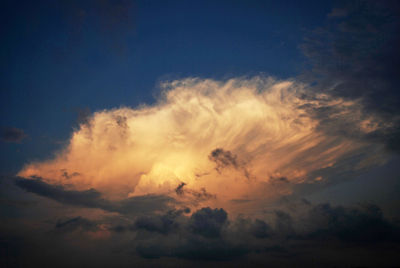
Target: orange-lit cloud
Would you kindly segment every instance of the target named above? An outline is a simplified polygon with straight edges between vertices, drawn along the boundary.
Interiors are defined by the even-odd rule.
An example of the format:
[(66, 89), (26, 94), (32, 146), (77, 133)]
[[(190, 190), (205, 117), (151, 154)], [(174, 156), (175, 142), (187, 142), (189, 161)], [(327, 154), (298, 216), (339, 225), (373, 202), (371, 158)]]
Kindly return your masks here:
[[(326, 178), (320, 171), (328, 168), (333, 175), (336, 166), (340, 173), (355, 171), (377, 163), (376, 156), (372, 159), (360, 154), (368, 147), (370, 151), (372, 145), (343, 136), (328, 133), (326, 125), (322, 127), (323, 119), (333, 123), (347, 116), (362, 134), (374, 131), (378, 124), (376, 118), (364, 116), (357, 102), (331, 98), (325, 95), (306, 97), (307, 87), (295, 81), (278, 81), (271, 78), (256, 77), (251, 79), (232, 79), (224, 82), (204, 79), (186, 79), (163, 83), (164, 93), (156, 105), (136, 108), (121, 108), (96, 112), (73, 133), (68, 146), (52, 160), (28, 164), (17, 174), (23, 177), (40, 176), (46, 183), (57, 184), (76, 190), (95, 189), (111, 200), (153, 193), (170, 195), (187, 202), (205, 201), (223, 205), (233, 200), (264, 199), (290, 194), (294, 185), (317, 183), (323, 183)], [(334, 108), (335, 112), (328, 118), (313, 117), (312, 109)], [(358, 156), (355, 164), (338, 166), (343, 158), (350, 158), (354, 155)], [(379, 153), (381, 148), (377, 144), (373, 149)]]

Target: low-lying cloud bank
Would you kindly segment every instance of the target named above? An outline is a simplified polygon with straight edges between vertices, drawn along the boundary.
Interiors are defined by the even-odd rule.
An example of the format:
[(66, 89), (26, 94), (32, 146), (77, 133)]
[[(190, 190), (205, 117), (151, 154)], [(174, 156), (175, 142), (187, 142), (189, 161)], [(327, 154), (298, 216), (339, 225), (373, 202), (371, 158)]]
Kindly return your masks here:
[[(384, 162), (383, 144), (369, 142), (366, 137), (386, 127), (386, 122), (376, 115), (364, 113), (360, 103), (324, 94), (313, 94), (307, 85), (293, 80), (281, 81), (268, 77), (238, 78), (223, 81), (195, 78), (191, 78), (161, 83), (163, 95), (155, 105), (136, 108), (121, 108), (96, 112), (72, 134), (69, 145), (51, 160), (26, 165), (17, 175), (26, 178), (40, 177), (43, 182), (73, 191), (97, 191), (106, 200), (122, 200), (149, 194), (168, 196), (192, 208), (201, 204), (214, 207), (223, 207), (229, 211), (239, 204), (243, 208), (247, 207), (243, 201), (252, 201), (251, 206), (288, 195), (292, 195), (301, 186), (322, 187), (347, 178), (365, 169)], [(344, 135), (342, 129), (351, 126), (354, 136)], [(328, 111), (323, 118), (314, 116), (317, 111)]]
[(136, 250), (138, 254), (145, 258), (175, 257), (180, 258), (210, 260), (227, 260), (240, 258), (253, 252), (293, 254), (297, 251), (290, 247), (297, 244), (312, 248), (320, 247), (332, 250), (336, 247), (346, 246), (351, 247), (360, 247), (396, 245), (399, 241), (399, 226), (384, 218), (379, 208), (373, 205), (367, 205), (357, 208), (333, 207), (328, 204), (308, 205), (298, 214), (280, 210), (271, 211), (270, 221), (240, 217), (230, 220), (225, 210), (221, 209), (202, 208), (196, 211), (190, 216), (186, 216), (184, 211), (170, 211), (164, 214), (140, 217), (132, 225), (124, 227), (120, 226), (115, 227), (116, 232), (136, 232), (144, 237), (136, 244)]
[[(106, 267), (116, 263), (121, 267), (129, 267), (134, 264), (146, 267), (159, 266), (166, 263), (172, 267), (199, 265), (236, 267), (245, 265), (279, 267), (295, 266), (300, 267), (318, 266), (339, 267), (347, 266), (388, 267), (399, 264), (395, 252), (399, 251), (400, 233), (400, 225), (398, 221), (385, 217), (378, 206), (371, 204), (364, 204), (354, 207), (334, 206), (328, 203), (314, 204), (305, 199), (289, 201), (281, 206), (266, 208), (256, 216), (231, 214), (223, 208), (201, 207), (193, 210), (181, 203), (181, 208), (176, 208), (176, 203), (167, 196), (153, 196), (135, 197), (125, 200), (108, 200), (101, 198), (101, 194), (95, 191), (84, 191), (66, 190), (58, 186), (47, 184), (39, 179), (15, 179), (18, 188), (36, 194), (28, 197), (38, 201), (25, 208), (15, 202), (8, 207), (17, 207), (20, 215), (36, 214), (34, 218), (27, 216), (8, 218), (6, 222), (0, 224), (8, 233), (0, 232), (1, 244), (9, 249), (8, 255), (3, 257), (8, 260), (14, 256), (20, 265), (27, 266), (40, 264), (46, 266), (57, 263), (66, 266), (84, 264), (88, 266)], [(40, 211), (50, 199), (56, 201), (62, 206), (54, 209), (58, 212), (40, 216)], [(45, 257), (36, 260), (35, 255), (43, 256), (42, 251), (47, 252)], [(63, 252), (75, 253), (67, 257)], [(37, 195), (47, 198), (36, 199)], [(47, 210), (55, 206), (50, 204)], [(10, 251), (14, 247), (19, 250)]]

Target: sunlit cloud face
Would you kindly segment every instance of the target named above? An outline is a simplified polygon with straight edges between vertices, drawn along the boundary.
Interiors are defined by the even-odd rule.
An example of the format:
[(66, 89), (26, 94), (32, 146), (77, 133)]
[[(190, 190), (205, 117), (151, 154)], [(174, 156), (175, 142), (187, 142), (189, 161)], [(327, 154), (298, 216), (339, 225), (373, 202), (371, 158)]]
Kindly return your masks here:
[[(307, 97), (307, 86), (295, 81), (277, 81), (271, 78), (256, 77), (252, 79), (232, 79), (224, 82), (204, 79), (186, 79), (162, 83), (163, 95), (156, 105), (136, 108), (121, 108), (96, 112), (73, 133), (68, 146), (52, 160), (29, 164), (17, 175), (28, 178), (34, 176), (40, 177), (47, 183), (59, 185), (76, 190), (86, 190), (92, 188), (102, 193), (106, 198), (117, 199), (149, 194), (166, 194), (185, 202), (193, 204), (200, 202), (228, 207), (234, 203), (242, 203), (251, 200), (265, 200), (291, 194), (295, 185), (308, 184), (322, 184), (335, 177), (376, 164), (380, 147), (337, 134), (331, 125), (345, 118), (361, 133), (367, 134), (375, 130), (379, 124), (377, 119), (363, 115), (358, 103), (324, 95)], [(335, 112), (325, 118), (318, 118), (313, 115), (313, 109), (334, 109)], [(377, 152), (372, 159), (366, 157), (365, 150)], [(354, 160), (350, 166), (341, 164), (343, 158)], [(330, 170), (328, 175), (323, 170)]]

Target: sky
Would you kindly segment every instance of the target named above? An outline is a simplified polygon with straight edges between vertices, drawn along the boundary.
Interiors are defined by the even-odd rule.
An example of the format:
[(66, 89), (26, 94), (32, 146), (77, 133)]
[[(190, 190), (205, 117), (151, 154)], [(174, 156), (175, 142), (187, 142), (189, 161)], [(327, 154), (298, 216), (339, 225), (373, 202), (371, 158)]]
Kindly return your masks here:
[(133, 1), (124, 0), (46, 1), (6, 1), (1, 10), (0, 112), (0, 266), (5, 267), (133, 267), (259, 266), (279, 267), (392, 267), (400, 265), (396, 253), (400, 247), (400, 94), (398, 88), (400, 77), (400, 4), (395, 1)]

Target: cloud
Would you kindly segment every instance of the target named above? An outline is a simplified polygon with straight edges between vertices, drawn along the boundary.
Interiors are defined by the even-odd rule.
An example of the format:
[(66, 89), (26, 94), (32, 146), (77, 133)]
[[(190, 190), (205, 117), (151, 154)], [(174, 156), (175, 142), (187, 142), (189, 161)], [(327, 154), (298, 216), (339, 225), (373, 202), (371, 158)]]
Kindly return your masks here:
[(194, 233), (199, 234), (205, 237), (216, 237), (220, 236), (221, 231), (223, 227), (227, 222), (227, 214), (225, 210), (221, 209), (215, 209), (213, 210), (208, 207), (207, 208), (203, 208), (199, 210), (192, 215), (190, 220), (189, 227)]
[(20, 129), (13, 127), (5, 127), (1, 128), (1, 134), (0, 139), (5, 142), (14, 143), (21, 143), (24, 139), (28, 137), (28, 135), (21, 129)]
[(61, 203), (65, 203), (71, 205), (83, 206), (90, 207), (102, 207), (106, 208), (110, 205), (108, 202), (101, 198), (101, 194), (93, 189), (82, 191), (66, 190), (61, 186), (53, 185), (45, 183), (41, 178), (33, 178), (28, 180), (21, 178), (17, 178), (15, 182), (17, 186), (30, 192), (32, 192), (45, 197), (53, 199)]
[(77, 172), (69, 173), (67, 170), (63, 169), (59, 171), (63, 172), (62, 173), (62, 176), (67, 179), (69, 179), (74, 176), (78, 176), (81, 175)]
[(291, 236), (292, 236), (294, 232), (293, 221), (291, 215), (286, 212), (280, 210), (276, 210), (275, 213), (275, 231), (278, 235), (286, 237)]
[[(292, 266), (307, 267), (312, 263), (322, 266), (349, 264), (360, 266), (375, 262), (377, 257), (386, 266), (396, 266), (399, 259), (392, 259), (399, 247), (400, 237), (400, 225), (394, 220), (388, 219), (376, 205), (366, 204), (355, 207), (335, 206), (327, 203), (313, 204), (306, 200), (287, 200), (284, 205), (266, 207), (248, 214), (239, 214), (231, 213), (223, 208), (201, 207), (192, 210), (184, 207), (177, 209), (161, 201), (166, 197), (137, 197), (124, 200), (110, 200), (102, 199), (101, 195), (84, 191), (79, 193), (32, 178), (16, 180), (18, 186), (62, 203), (62, 212), (58, 206), (58, 213), (39, 213), (46, 205), (46, 199), (42, 198), (38, 204), (25, 209), (32, 216), (14, 217), (22, 212), (18, 207), (18, 214), (12, 213), (12, 219), (2, 216), (0, 237), (5, 245), (14, 244), (20, 261), (30, 260), (31, 264), (45, 264), (54, 260), (72, 263), (69, 256), (76, 251), (81, 253), (75, 261), (90, 263), (94, 257), (98, 263), (105, 266), (117, 263), (128, 267), (138, 263), (142, 266), (158, 266), (167, 260), (172, 267), (192, 265), (194, 260), (199, 261), (201, 265), (241, 266), (252, 263), (262, 266), (282, 267)], [(338, 254), (338, 248), (346, 248), (345, 252)], [(23, 237), (23, 243), (16, 243), (18, 237)], [(50, 255), (49, 259), (43, 257), (43, 251)], [(108, 213), (98, 213), (98, 207)], [(41, 258), (31, 258), (30, 253)], [(54, 208), (54, 202), (49, 207)], [(146, 202), (150, 202), (150, 208)], [(316, 254), (320, 257), (315, 259)]]
[(237, 156), (232, 154), (230, 151), (226, 151), (221, 148), (216, 148), (218, 149), (213, 150), (210, 155), (209, 158), (217, 164), (217, 170), (219, 170), (221, 168), (229, 166), (233, 166), (234, 168), (238, 168), (238, 164), (236, 158), (238, 157)]
[(40, 178), (34, 178), (28, 179), (20, 178), (16, 178), (15, 182), (17, 186), (25, 190), (56, 201), (63, 204), (81, 207), (93, 208), (97, 208), (113, 212), (117, 212), (128, 215), (131, 214), (135, 215), (137, 214), (166, 209), (170, 203), (174, 203), (173, 199), (167, 196), (153, 195), (137, 196), (118, 201), (110, 201), (102, 197), (101, 193), (93, 189), (81, 191), (65, 189), (63, 186), (57, 185), (52, 185), (45, 182)]
[(221, 173), (223, 168), (230, 167), (232, 167), (237, 170), (242, 170), (244, 175), (247, 179), (250, 179), (250, 175), (245, 166), (244, 163), (239, 163), (236, 155), (229, 151), (225, 151), (224, 149), (220, 148), (215, 148), (217, 149), (213, 150), (209, 156), (209, 159), (214, 162), (215, 162), (217, 167), (215, 169), (220, 173)]
[(329, 204), (321, 204), (312, 208), (309, 212), (307, 220), (314, 228), (308, 231), (307, 236), (312, 239), (339, 239), (344, 242), (349, 243), (353, 243), (365, 245), (375, 245), (380, 242), (390, 241), (391, 240), (395, 241), (400, 238), (395, 232), (396, 227), (386, 220), (383, 216), (382, 212), (378, 206), (370, 204), (367, 204), (359, 208), (346, 208), (341, 206), (333, 207)]
[[(262, 207), (264, 202), (294, 193), (301, 186), (312, 189), (340, 181), (372, 166), (381, 164), (385, 159), (383, 145), (366, 142), (355, 135), (350, 137), (338, 131), (327, 131), (344, 122), (358, 128), (358, 132), (367, 135), (371, 130), (369, 124), (385, 124), (380, 119), (363, 113), (361, 103), (323, 94), (315, 94), (308, 85), (294, 80), (280, 81), (273, 78), (260, 76), (251, 78), (236, 78), (223, 81), (195, 78), (190, 78), (160, 83), (164, 91), (156, 105), (136, 108), (120, 108), (95, 112), (73, 132), (67, 146), (51, 160), (27, 164), (17, 175), (25, 178), (40, 177), (46, 184), (62, 186), (71, 191), (95, 195), (99, 193), (103, 199), (117, 201), (147, 195), (162, 196), (180, 200), (193, 209), (199, 206), (223, 207), (228, 211), (236, 208), (245, 209), (245, 205), (230, 200), (254, 200)], [(316, 117), (317, 111), (325, 116)], [(285, 178), (279, 182), (274, 178)]]
[(198, 204), (211, 199), (215, 199), (218, 197), (214, 194), (212, 194), (208, 192), (205, 188), (201, 188), (200, 190), (196, 190), (185, 187), (186, 183), (182, 182), (175, 188), (175, 192), (178, 197), (179, 201), (187, 204), (189, 203), (196, 206)]
[(159, 258), (164, 256), (192, 260), (210, 260), (208, 261), (219, 260), (217, 261), (236, 259), (246, 254), (248, 250), (244, 247), (232, 244), (227, 241), (221, 236), (224, 228), (228, 226), (228, 214), (222, 209), (213, 209), (206, 207), (196, 211), (189, 217), (183, 215), (182, 210), (169, 212), (155, 218), (139, 218), (135, 224), (136, 228), (140, 222), (140, 228), (145, 229), (155, 234), (159, 233), (163, 236), (150, 236), (148, 240), (144, 240), (139, 242), (136, 248), (137, 253), (144, 258)]
[(177, 218), (181, 216), (184, 213), (190, 213), (190, 209), (183, 209), (179, 210), (169, 210), (166, 214), (160, 215), (144, 216), (137, 218), (133, 226), (133, 230), (142, 229), (151, 232), (157, 232), (163, 234), (167, 234), (179, 228), (180, 227)]
[(184, 194), (183, 187), (187, 184), (183, 182), (179, 184), (175, 190), (176, 194), (178, 195), (182, 195)]
[(322, 108), (314, 110), (316, 117), (322, 119), (333, 112), (337, 114), (335, 121), (322, 122), (323, 127), (329, 131), (337, 131), (350, 136), (364, 137), (364, 139), (386, 143), (387, 148), (398, 151), (400, 144), (399, 140), (400, 126), (400, 96), (398, 88), (400, 81), (400, 53), (398, 49), (400, 42), (398, 31), (400, 24), (400, 6), (398, 1), (345, 1), (333, 8), (329, 16), (333, 19), (306, 36), (302, 49), (309, 61), (310, 68), (303, 77), (309, 83), (314, 83), (313, 91), (321, 93), (323, 92), (346, 100), (359, 102), (362, 113), (354, 113), (360, 120), (364, 115), (371, 114), (382, 118), (381, 123), (369, 121), (366, 117), (362, 127), (370, 130), (363, 133), (359, 131), (361, 125), (353, 124), (351, 117), (347, 115), (343, 116), (334, 110), (338, 107)]
[(80, 216), (72, 218), (65, 220), (58, 220), (55, 226), (55, 230), (62, 232), (69, 232), (73, 231), (77, 229), (89, 230), (92, 231), (96, 229), (98, 229), (97, 228), (96, 224), (91, 221)]
[[(147, 231), (146, 235), (140, 235), (141, 239), (136, 241), (136, 252), (144, 258), (155, 259), (165, 257), (194, 260), (193, 259), (213, 261), (218, 260), (228, 261), (235, 260), (236, 264), (247, 261), (255, 255), (260, 254), (259, 263), (265, 264), (275, 258), (281, 261), (288, 258), (292, 264), (296, 263), (302, 267), (310, 260), (314, 258), (315, 251), (321, 250), (320, 254), (321, 260), (317, 262), (321, 264), (335, 263), (335, 259), (337, 247), (346, 247), (350, 253), (364, 250), (373, 251), (390, 246), (398, 248), (400, 226), (384, 217), (379, 207), (370, 204), (354, 207), (333, 206), (325, 202), (325, 204), (310, 205), (294, 212), (275, 210), (269, 220), (245, 217), (230, 218), (224, 209), (213, 209), (206, 207), (197, 210), (190, 216), (180, 211), (170, 211), (164, 214), (142, 217), (138, 218), (133, 228), (125, 229), (131, 232), (138, 232)], [(348, 261), (357, 263), (356, 258), (349, 257)]]

